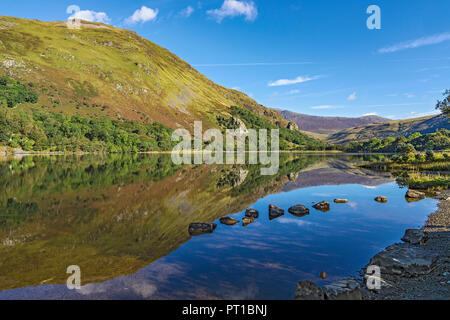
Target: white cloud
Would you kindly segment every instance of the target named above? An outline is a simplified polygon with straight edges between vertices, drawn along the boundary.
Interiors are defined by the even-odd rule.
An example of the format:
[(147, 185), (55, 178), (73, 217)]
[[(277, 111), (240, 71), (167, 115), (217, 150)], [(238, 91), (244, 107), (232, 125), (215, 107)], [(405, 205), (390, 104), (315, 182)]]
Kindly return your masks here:
[(291, 85), (295, 84), (302, 83), (318, 79), (321, 77), (319, 76), (310, 77), (308, 76), (300, 76), (294, 79), (281, 79), (271, 82), (269, 82), (268, 86), (280, 86)]
[(179, 12), (179, 15), (186, 18), (190, 17), (195, 10), (193, 7), (189, 6)]
[(311, 109), (320, 110), (330, 109), (334, 109), (341, 108), (340, 106), (328, 105), (321, 105), (317, 106), (313, 106), (309, 108)]
[(416, 97), (414, 94), (405, 94), (405, 96), (409, 99)]
[(126, 23), (131, 24), (139, 23), (140, 22), (144, 23), (150, 21), (155, 20), (158, 14), (158, 9), (152, 9), (142, 5), (141, 9), (136, 10), (133, 14), (133, 15), (126, 19)]
[(254, 2), (252, 1), (225, 0), (222, 5), (219, 9), (208, 10), (207, 14), (214, 18), (219, 23), (224, 19), (228, 17), (245, 16), (245, 21), (254, 21), (258, 15), (258, 11), (256, 6)]
[(296, 89), (292, 90), (291, 90), (287, 93), (290, 95), (296, 94), (301, 92), (299, 91), (301, 90)]
[(356, 92), (354, 92), (348, 96), (347, 99), (347, 100), (352, 101), (356, 100), (357, 99), (357, 95)]
[(377, 51), (380, 53), (390, 53), (408, 49), (418, 48), (419, 47), (437, 44), (450, 40), (450, 32), (443, 33), (434, 35), (428, 37), (424, 37), (414, 40), (404, 42), (393, 45), (388, 47), (382, 48)]
[(372, 113), (367, 113), (363, 115), (362, 116), (362, 117), (369, 116), (377, 116), (378, 114), (374, 112)]
[(71, 13), (75, 12), (71, 17), (70, 15), (70, 19), (79, 19), (92, 22), (109, 23), (110, 19), (106, 13), (104, 12), (98, 12), (91, 10), (82, 10), (77, 6), (72, 5), (68, 7), (66, 11), (70, 14)]

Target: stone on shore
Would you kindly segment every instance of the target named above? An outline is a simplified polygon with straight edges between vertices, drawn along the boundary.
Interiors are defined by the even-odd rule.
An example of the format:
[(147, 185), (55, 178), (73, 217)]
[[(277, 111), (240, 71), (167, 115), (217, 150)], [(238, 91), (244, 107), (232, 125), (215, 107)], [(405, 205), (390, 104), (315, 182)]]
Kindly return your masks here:
[(326, 201), (323, 201), (318, 203), (312, 206), (314, 207), (314, 208), (321, 211), (329, 211), (330, 209), (330, 203)]
[(435, 266), (439, 257), (438, 254), (419, 246), (412, 245), (408, 243), (403, 243), (399, 244), (395, 244), (388, 247), (373, 257), (370, 261), (370, 265), (375, 265), (380, 267), (381, 273), (383, 275), (389, 275), (407, 277), (413, 277), (430, 273)]
[(244, 217), (242, 220), (242, 225), (245, 226), (246, 226), (250, 224), (255, 222), (254, 218), (250, 217)]
[(348, 203), (348, 199), (334, 199), (334, 202), (337, 203)]
[(387, 197), (383, 196), (379, 196), (375, 198), (375, 201), (382, 203), (386, 203), (388, 201)]
[(314, 283), (310, 281), (306, 280), (302, 280), (297, 283), (296, 290), (294, 296), (294, 300), (324, 300), (324, 294), (321, 288), (320, 288)]
[(204, 234), (212, 233), (218, 225), (211, 223), (190, 223), (189, 226), (188, 231), (191, 236), (194, 236)]
[(284, 215), (284, 210), (274, 205), (269, 205), (269, 219), (272, 220), (281, 216)]
[(295, 205), (297, 206), (290, 207), (288, 210), (288, 212), (296, 216), (301, 217), (302, 217), (309, 214), (309, 209), (303, 205)]
[(259, 214), (257, 210), (253, 209), (247, 209), (245, 213), (246, 218), (247, 217), (254, 218), (258, 218), (259, 216)]
[(409, 201), (417, 201), (421, 200), (425, 198), (425, 194), (421, 192), (415, 190), (409, 189), (405, 195), (406, 200)]
[(222, 219), (221, 217), (219, 221), (223, 224), (228, 225), (230, 225), (228, 226), (234, 225), (239, 222), (239, 220), (229, 217), (223, 217)]
[(428, 239), (428, 234), (425, 232), (421, 230), (417, 229), (407, 229), (404, 235), (401, 239), (402, 241), (415, 245), (423, 245)]
[(346, 279), (324, 286), (323, 289), (324, 295), (326, 300), (362, 300), (362, 294), (359, 282), (353, 279)]

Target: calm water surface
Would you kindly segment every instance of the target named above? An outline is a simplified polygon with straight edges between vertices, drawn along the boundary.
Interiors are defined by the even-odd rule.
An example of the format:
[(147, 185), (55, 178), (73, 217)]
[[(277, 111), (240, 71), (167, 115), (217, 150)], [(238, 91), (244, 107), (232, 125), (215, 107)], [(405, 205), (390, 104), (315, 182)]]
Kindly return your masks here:
[[(168, 156), (138, 155), (134, 156), (86, 157), (27, 157), (20, 159), (3, 159), (0, 164), (0, 299), (291, 299), (298, 280), (306, 279), (325, 284), (357, 273), (375, 253), (400, 239), (406, 228), (421, 227), (429, 214), (435, 210), (436, 201), (432, 199), (409, 203), (404, 198), (405, 193), (388, 174), (359, 169), (354, 165), (370, 157), (283, 155), (278, 176), (260, 176), (257, 166), (174, 166)], [(219, 218), (228, 215), (240, 220), (248, 207), (257, 209), (261, 215), (256, 222), (245, 227), (240, 224), (229, 226), (220, 224)], [(66, 267), (79, 264), (82, 274), (82, 290), (76, 291), (66, 289)], [(213, 234), (190, 237), (187, 231), (190, 222), (214, 222), (218, 225)], [(287, 213), (287, 208), (300, 203), (310, 208), (310, 214), (300, 218)], [(269, 203), (285, 209), (285, 215), (270, 221), (267, 216)], [(312, 208), (313, 203), (324, 200), (331, 202), (331, 211), (322, 212)], [(382, 204), (373, 201), (379, 195), (388, 196), (388, 203)], [(349, 198), (348, 204), (333, 204), (334, 198)], [(327, 280), (319, 279), (321, 270), (328, 274)]]

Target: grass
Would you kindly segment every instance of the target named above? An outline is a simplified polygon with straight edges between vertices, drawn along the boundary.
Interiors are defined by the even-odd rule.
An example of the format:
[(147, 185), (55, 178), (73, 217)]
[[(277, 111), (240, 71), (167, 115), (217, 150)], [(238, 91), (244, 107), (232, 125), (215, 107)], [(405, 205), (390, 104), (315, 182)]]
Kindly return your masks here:
[(404, 177), (400, 177), (396, 180), (401, 184), (405, 185), (412, 189), (435, 190), (440, 190), (449, 189), (450, 185), (450, 175), (446, 174), (431, 174), (413, 173), (409, 173)]

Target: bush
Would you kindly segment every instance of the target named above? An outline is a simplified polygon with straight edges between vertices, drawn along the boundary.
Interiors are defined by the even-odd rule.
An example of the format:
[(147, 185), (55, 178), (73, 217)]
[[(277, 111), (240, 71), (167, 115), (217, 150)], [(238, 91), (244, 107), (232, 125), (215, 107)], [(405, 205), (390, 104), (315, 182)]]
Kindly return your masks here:
[(0, 106), (4, 105), (11, 108), (18, 104), (26, 102), (33, 103), (37, 103), (38, 99), (38, 94), (35, 92), (26, 88), (25, 86), (18, 81), (6, 76), (2, 76), (0, 79)]
[(426, 153), (426, 161), (434, 161), (435, 159), (435, 155), (433, 151), (429, 150)]

